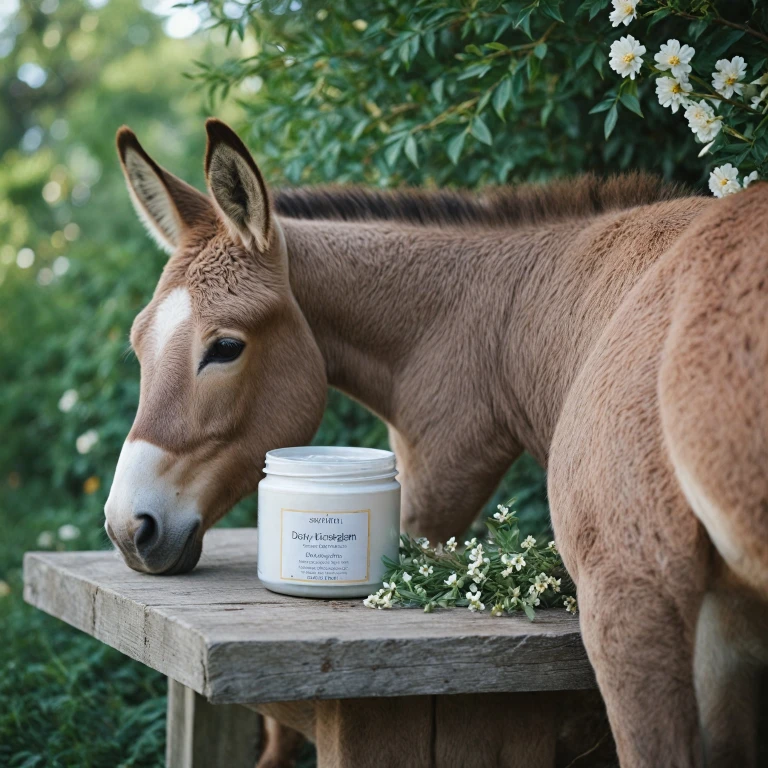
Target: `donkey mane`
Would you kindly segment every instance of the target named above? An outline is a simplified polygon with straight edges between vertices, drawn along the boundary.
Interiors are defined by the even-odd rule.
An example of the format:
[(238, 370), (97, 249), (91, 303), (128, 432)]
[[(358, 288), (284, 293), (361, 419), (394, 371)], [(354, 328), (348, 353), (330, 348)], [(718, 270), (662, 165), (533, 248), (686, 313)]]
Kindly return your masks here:
[(657, 176), (639, 172), (603, 178), (591, 174), (539, 184), (487, 187), (480, 191), (460, 190), (427, 190), (408, 188), (397, 190), (381, 190), (355, 186), (325, 186), (281, 189), (274, 193), (275, 210), (279, 215), (296, 219), (328, 219), (344, 221), (402, 221), (420, 225), (465, 226), (475, 224), (497, 227), (513, 224), (535, 223), (547, 220), (581, 217), (689, 196), (693, 193), (683, 185), (667, 182)]

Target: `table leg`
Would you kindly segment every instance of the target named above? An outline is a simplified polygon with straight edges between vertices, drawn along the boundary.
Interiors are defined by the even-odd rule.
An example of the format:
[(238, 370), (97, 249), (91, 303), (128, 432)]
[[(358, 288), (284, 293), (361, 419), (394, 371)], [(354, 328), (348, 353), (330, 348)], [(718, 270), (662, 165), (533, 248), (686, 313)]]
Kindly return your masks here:
[(258, 759), (261, 730), (261, 718), (256, 712), (239, 705), (214, 705), (191, 689), (169, 678), (168, 687), (166, 768), (254, 768)]

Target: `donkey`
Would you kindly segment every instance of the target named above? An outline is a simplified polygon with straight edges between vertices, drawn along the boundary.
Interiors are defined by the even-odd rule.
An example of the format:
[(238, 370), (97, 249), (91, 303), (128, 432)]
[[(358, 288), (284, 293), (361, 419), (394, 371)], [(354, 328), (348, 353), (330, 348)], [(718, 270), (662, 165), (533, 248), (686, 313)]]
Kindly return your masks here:
[(256, 488), (267, 449), (308, 442), (319, 425), (328, 384), (348, 393), (387, 422), (403, 482), (402, 523), (407, 530), (437, 540), (463, 532), (512, 462), (527, 448), (546, 468), (555, 539), (578, 589), (582, 630), (624, 768), (755, 765), (755, 670), (768, 662), (768, 319), (768, 185), (758, 184), (723, 200), (698, 197), (643, 174), (600, 180), (589, 177), (543, 186), (469, 193), (375, 192), (358, 189), (290, 190), (271, 197), (253, 158), (240, 139), (223, 123), (209, 119), (205, 169), (209, 195), (205, 196), (153, 162), (127, 127), (117, 133), (118, 151), (136, 210), (157, 242), (171, 254), (152, 300), (132, 324), (131, 341), (141, 364), (141, 395), (136, 418), (121, 453), (105, 510), (107, 532), (131, 567), (151, 573), (180, 573), (195, 567), (205, 533), (235, 502)]

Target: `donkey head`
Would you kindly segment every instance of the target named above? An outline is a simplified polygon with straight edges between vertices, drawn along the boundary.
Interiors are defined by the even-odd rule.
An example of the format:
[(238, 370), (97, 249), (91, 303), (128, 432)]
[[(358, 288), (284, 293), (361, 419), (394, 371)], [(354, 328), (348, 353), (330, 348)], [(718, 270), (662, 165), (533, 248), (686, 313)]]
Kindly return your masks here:
[(140, 400), (135, 420), (123, 447), (105, 509), (107, 531), (131, 568), (152, 573), (178, 573), (193, 569), (201, 555), (203, 533), (258, 484), (266, 450), (308, 442), (320, 424), (327, 385), (322, 355), (290, 288), (286, 245), (258, 167), (241, 141), (224, 123), (209, 119), (205, 169), (210, 198), (154, 163), (127, 127), (117, 133), (117, 148), (134, 206), (150, 233), (170, 255), (151, 302), (135, 318), (130, 339), (141, 365)]

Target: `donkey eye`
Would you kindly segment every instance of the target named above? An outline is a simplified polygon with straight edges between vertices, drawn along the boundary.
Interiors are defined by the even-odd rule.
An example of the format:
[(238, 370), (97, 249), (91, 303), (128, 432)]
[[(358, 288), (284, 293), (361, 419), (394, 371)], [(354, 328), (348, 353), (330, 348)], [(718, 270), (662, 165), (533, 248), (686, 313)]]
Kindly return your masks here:
[(246, 344), (238, 340), (230, 338), (224, 338), (216, 341), (209, 347), (200, 366), (201, 369), (210, 363), (221, 363), (233, 361), (239, 357)]

